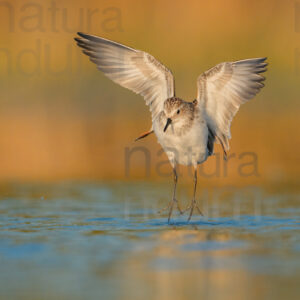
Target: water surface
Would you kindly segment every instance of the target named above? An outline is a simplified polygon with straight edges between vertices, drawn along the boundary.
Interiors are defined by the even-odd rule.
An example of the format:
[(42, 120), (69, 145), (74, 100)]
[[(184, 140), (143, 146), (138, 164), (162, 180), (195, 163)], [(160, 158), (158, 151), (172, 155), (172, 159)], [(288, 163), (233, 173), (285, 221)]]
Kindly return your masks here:
[[(141, 183), (90, 184), (66, 183), (48, 185), (11, 185), (0, 188), (0, 299), (202, 299), (300, 299), (300, 218), (299, 193), (293, 191), (269, 192), (257, 187), (221, 189), (210, 189), (199, 192), (204, 217), (195, 215), (190, 223), (186, 223), (187, 216), (179, 216), (175, 212), (172, 224), (168, 225), (166, 215), (160, 215), (156, 212), (166, 205), (171, 189), (170, 185)], [(179, 195), (183, 206), (187, 204), (189, 196), (180, 190)]]

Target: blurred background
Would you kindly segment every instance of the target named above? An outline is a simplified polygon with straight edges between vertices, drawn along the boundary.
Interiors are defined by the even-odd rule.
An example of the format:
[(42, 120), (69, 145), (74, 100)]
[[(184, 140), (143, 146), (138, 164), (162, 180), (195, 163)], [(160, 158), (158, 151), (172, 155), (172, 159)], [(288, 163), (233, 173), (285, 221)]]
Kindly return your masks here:
[[(71, 0), (5, 0), (0, 2), (0, 274), (0, 299), (100, 299), (184, 299), (299, 299), (300, 257), (299, 215), (300, 139), (299, 133), (300, 51), (300, 0), (225, 0), (198, 1), (118, 0), (83, 1)], [(215, 155), (199, 168), (198, 201), (204, 216), (193, 216), (191, 223), (186, 222), (187, 216), (178, 216), (174, 210), (171, 225), (167, 224), (167, 215), (157, 213), (170, 199), (172, 188), (171, 168), (154, 135), (135, 143), (134, 139), (151, 126), (151, 116), (142, 98), (115, 84), (101, 74), (76, 45), (74, 39), (77, 31), (98, 35), (150, 53), (172, 70), (175, 76), (177, 96), (192, 101), (196, 96), (196, 79), (199, 74), (221, 62), (267, 56), (269, 64), (264, 87), (256, 98), (241, 107), (231, 126), (232, 138), (228, 162), (223, 161), (220, 146), (216, 146)], [(177, 196), (183, 209), (190, 203), (192, 191), (191, 169), (181, 167)]]
[(210, 158), (202, 170), (203, 180), (208, 184), (226, 184), (271, 183), (297, 186), (300, 171), (298, 149), (300, 142), (297, 130), (299, 126), (300, 32), (300, 3), (293, 1), (270, 0), (249, 2), (239, 0), (221, 1), (127, 1), (108, 0), (96, 1), (0, 1), (0, 31), (1, 35), (0, 54), (0, 85), (1, 89), (0, 116), (0, 180), (5, 181), (53, 181), (69, 179), (100, 180), (127, 180), (138, 179), (155, 180), (168, 177), (171, 170), (167, 162), (167, 157), (161, 152), (154, 135), (133, 144), (134, 139), (151, 125), (150, 114), (141, 97), (115, 84), (101, 74), (75, 44), (73, 39), (78, 31), (98, 35), (149, 52), (173, 71), (175, 77), (177, 96), (192, 101), (196, 96), (196, 79), (199, 74), (220, 62), (267, 56), (269, 64), (264, 88), (256, 98), (242, 107), (232, 123), (231, 157), (226, 166), (223, 162), (219, 146), (215, 147), (217, 156)]

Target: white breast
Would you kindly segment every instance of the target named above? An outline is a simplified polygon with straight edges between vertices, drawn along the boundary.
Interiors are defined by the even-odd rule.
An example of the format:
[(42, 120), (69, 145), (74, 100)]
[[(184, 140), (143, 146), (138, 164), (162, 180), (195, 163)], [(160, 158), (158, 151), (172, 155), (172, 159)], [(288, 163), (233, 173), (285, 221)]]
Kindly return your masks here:
[(208, 131), (207, 127), (206, 122), (199, 119), (195, 119), (191, 127), (185, 132), (180, 135), (176, 134), (176, 128), (171, 124), (165, 133), (163, 131), (163, 127), (159, 121), (154, 122), (153, 127), (155, 133), (158, 139), (158, 141), (161, 145), (166, 153), (173, 167), (177, 164), (187, 165), (191, 165), (195, 166), (205, 161), (208, 155), (207, 146)]

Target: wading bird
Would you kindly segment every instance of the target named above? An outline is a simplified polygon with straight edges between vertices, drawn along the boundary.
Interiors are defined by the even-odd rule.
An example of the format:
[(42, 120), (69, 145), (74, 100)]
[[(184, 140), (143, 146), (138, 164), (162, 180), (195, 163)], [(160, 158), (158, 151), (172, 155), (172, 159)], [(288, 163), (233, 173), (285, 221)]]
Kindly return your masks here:
[(197, 98), (192, 102), (187, 102), (175, 96), (175, 89), (174, 78), (170, 70), (149, 54), (100, 37), (86, 34), (78, 33), (79, 37), (75, 38), (77, 44), (90, 59), (108, 78), (122, 86), (129, 89), (143, 97), (152, 114), (152, 128), (140, 136), (136, 140), (143, 138), (154, 132), (167, 155), (174, 172), (174, 185), (173, 196), (168, 206), (169, 210), (168, 221), (169, 223), (175, 203), (180, 212), (182, 212), (176, 199), (177, 176), (176, 169), (177, 164), (194, 166), (194, 185), (193, 198), (187, 209), (189, 213), (188, 222), (196, 208), (201, 215), (201, 211), (197, 205), (195, 196), (197, 184), (197, 165), (202, 163), (213, 154), (215, 141), (220, 143), (223, 149), (225, 158), (229, 149), (230, 129), (231, 121), (241, 105), (255, 96), (263, 86), (264, 77), (260, 74), (266, 71), (266, 58), (259, 58), (249, 59), (232, 62), (224, 62), (219, 64), (200, 75), (197, 80)]

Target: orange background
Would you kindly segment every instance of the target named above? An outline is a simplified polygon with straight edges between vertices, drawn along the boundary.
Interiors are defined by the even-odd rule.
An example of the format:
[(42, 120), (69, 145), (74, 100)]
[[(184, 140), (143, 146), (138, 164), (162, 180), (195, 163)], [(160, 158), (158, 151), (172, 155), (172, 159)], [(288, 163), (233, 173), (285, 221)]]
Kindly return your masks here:
[[(133, 144), (134, 138), (150, 127), (150, 114), (141, 97), (111, 82), (99, 72), (80, 51), (73, 40), (77, 30), (102, 36), (151, 53), (172, 70), (175, 76), (177, 96), (187, 100), (194, 100), (196, 93), (196, 78), (202, 72), (220, 62), (255, 57), (268, 56), (269, 65), (267, 75), (266, 86), (256, 98), (242, 107), (232, 124), (231, 154), (237, 155), (228, 162), (228, 175), (223, 176), (224, 164), (220, 162), (220, 172), (215, 176), (202, 178), (208, 183), (233, 183), (237, 184), (268, 183), (298, 185), (299, 169), (299, 141), (300, 20), (300, 2), (290, 1), (243, 1), (239, 0), (221, 1), (102, 1), (2, 1), (0, 5), (0, 85), (1, 89), (0, 130), (0, 180), (41, 181), (74, 179), (95, 180), (130, 180), (135, 179), (158, 180), (171, 170), (165, 162), (166, 156), (157, 154), (160, 148), (154, 136)], [(239, 159), (239, 155), (246, 152), (256, 153), (257, 159), (258, 175), (242, 176), (239, 171), (241, 164), (249, 162), (249, 158)], [(146, 177), (144, 153), (138, 151), (130, 157), (130, 174), (126, 174), (125, 150), (143, 146), (151, 166)], [(203, 167), (208, 174), (215, 171), (215, 158), (211, 158)], [(216, 152), (221, 151), (218, 145)]]

